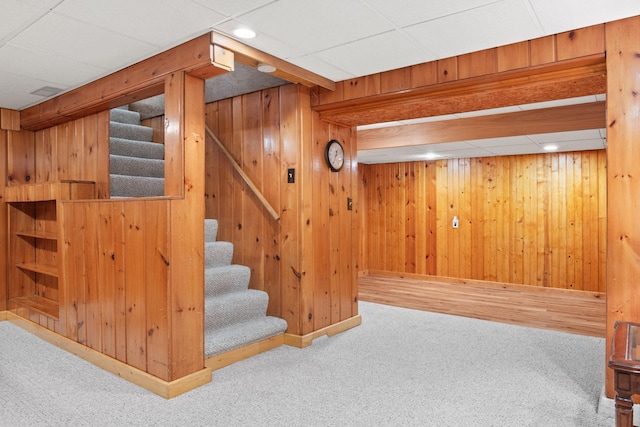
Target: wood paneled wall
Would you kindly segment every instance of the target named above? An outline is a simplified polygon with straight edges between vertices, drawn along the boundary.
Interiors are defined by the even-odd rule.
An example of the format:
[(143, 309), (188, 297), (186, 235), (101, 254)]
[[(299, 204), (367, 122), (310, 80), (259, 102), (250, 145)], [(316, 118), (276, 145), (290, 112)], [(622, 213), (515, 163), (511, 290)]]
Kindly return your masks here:
[[(364, 269), (425, 274), (539, 286), (605, 292), (606, 284), (606, 152), (595, 151), (432, 161), (370, 165), (360, 165), (363, 188), (365, 246), (361, 247)], [(459, 219), (459, 229), (451, 228), (454, 215)]]
[(169, 378), (170, 361), (168, 355), (170, 317), (166, 311), (168, 294), (165, 290), (168, 282), (170, 253), (168, 246), (170, 201), (165, 200), (153, 201), (122, 201), (66, 202), (62, 204), (60, 221), (62, 225), (62, 259), (64, 284), (60, 298), (60, 327), (56, 330), (66, 337), (165, 380)]
[[(205, 201), (207, 217), (219, 219), (218, 239), (234, 242), (234, 262), (249, 266), (252, 271), (250, 287), (266, 291), (270, 297), (268, 313), (286, 319), (289, 325), (288, 333), (303, 335), (357, 314), (355, 268), (351, 244), (353, 211), (346, 212), (346, 196), (351, 195), (355, 199), (355, 147), (350, 129), (324, 125), (311, 115), (308, 89), (293, 84), (207, 104), (205, 121), (282, 218), (278, 221), (273, 220), (212, 141), (207, 140)], [(347, 150), (347, 165), (340, 173), (330, 173), (324, 162), (324, 148), (329, 138), (338, 138)], [(295, 168), (295, 183), (287, 183), (288, 168)]]

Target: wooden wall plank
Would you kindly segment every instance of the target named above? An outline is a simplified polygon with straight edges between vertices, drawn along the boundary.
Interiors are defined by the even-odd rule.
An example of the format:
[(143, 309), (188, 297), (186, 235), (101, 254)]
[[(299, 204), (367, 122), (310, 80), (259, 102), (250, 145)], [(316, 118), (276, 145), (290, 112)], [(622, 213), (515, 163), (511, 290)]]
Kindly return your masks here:
[[(640, 200), (640, 185), (633, 177), (636, 173), (640, 156), (640, 148), (637, 143), (640, 133), (637, 116), (628, 112), (638, 111), (639, 101), (636, 95), (638, 88), (637, 77), (640, 73), (637, 42), (640, 37), (640, 16), (606, 24), (607, 76), (607, 143), (607, 267), (606, 271), (607, 287), (607, 348), (611, 348), (612, 338), (615, 322), (619, 320), (634, 322), (640, 321), (640, 296), (637, 279), (640, 275), (639, 251), (636, 243), (640, 238), (640, 230), (637, 226), (638, 201)], [(607, 397), (614, 398), (613, 370), (607, 369), (605, 389)]]
[[(397, 182), (399, 164), (360, 165), (360, 173), (364, 191), (363, 198), (370, 208), (363, 214), (366, 238), (370, 243), (362, 256), (370, 269), (410, 273), (411, 260), (426, 257), (426, 245), (407, 245), (407, 233), (389, 232), (416, 221), (428, 220), (426, 227), (416, 227), (416, 242), (433, 240), (437, 265), (434, 271), (415, 270), (420, 274), (425, 274), (601, 292), (605, 290), (602, 254), (606, 253), (600, 228), (604, 216), (602, 199), (606, 194), (604, 151), (445, 160), (430, 162), (436, 172), (432, 183), (426, 174), (407, 174), (400, 187), (384, 184), (393, 181)], [(430, 203), (434, 204), (435, 218), (423, 215)], [(453, 229), (450, 222), (455, 214), (459, 219), (459, 229)], [(418, 193), (434, 194), (432, 203)], [(414, 208), (406, 201), (413, 199), (419, 204)], [(422, 162), (400, 167), (422, 167)], [(412, 193), (397, 199), (401, 191)], [(437, 229), (435, 236), (429, 230)], [(395, 250), (400, 245), (404, 250)]]

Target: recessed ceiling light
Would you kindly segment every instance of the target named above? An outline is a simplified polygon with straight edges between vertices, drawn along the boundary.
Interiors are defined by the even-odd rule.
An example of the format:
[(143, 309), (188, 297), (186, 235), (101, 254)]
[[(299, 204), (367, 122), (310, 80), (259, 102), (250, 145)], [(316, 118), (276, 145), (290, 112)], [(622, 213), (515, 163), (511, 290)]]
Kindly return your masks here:
[(237, 37), (245, 39), (250, 39), (255, 37), (256, 33), (252, 30), (248, 28), (239, 28), (235, 30), (234, 29), (234, 33)]
[(543, 149), (546, 151), (554, 151), (558, 150), (558, 146), (554, 144), (547, 144), (543, 146)]
[(429, 152), (425, 154), (424, 153), (424, 158), (428, 160), (433, 160), (439, 158), (443, 157), (442, 156), (436, 153)]

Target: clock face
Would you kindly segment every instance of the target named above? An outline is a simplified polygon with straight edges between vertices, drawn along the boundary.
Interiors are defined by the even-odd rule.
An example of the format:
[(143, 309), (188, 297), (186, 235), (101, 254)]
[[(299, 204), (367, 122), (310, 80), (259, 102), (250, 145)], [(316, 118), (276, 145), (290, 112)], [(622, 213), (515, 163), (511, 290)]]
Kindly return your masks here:
[(325, 155), (327, 163), (331, 170), (335, 172), (339, 171), (343, 167), (344, 163), (344, 150), (342, 146), (339, 141), (335, 140), (331, 140), (326, 146)]

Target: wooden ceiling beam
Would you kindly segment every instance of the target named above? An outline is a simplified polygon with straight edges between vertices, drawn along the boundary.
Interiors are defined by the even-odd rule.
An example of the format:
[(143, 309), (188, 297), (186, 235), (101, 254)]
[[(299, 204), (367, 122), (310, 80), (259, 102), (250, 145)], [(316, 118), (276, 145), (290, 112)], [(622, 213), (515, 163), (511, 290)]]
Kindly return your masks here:
[(217, 45), (234, 52), (235, 56), (235, 61), (249, 67), (256, 68), (260, 62), (274, 66), (276, 70), (270, 74), (293, 83), (301, 84), (308, 87), (319, 86), (329, 90), (335, 90), (335, 82), (326, 78), (259, 50), (246, 45), (220, 33), (212, 32), (211, 37), (212, 44)]
[(323, 120), (348, 126), (355, 126), (416, 118), (437, 116), (560, 99), (606, 93), (606, 67), (604, 55), (599, 54), (574, 60), (570, 60), (558, 63), (443, 83), (416, 89), (412, 89), (321, 105), (313, 108)]
[[(211, 77), (229, 72), (229, 61), (233, 64), (233, 53), (220, 51), (215, 52), (211, 44), (211, 34), (207, 33), (199, 37), (78, 88), (62, 94), (52, 99), (21, 111), (19, 120), (23, 129), (37, 130), (55, 125), (76, 118), (122, 105), (162, 93), (164, 89), (165, 76), (178, 71), (192, 72), (199, 77)], [(214, 54), (223, 57), (222, 63), (217, 63)]]
[(606, 109), (605, 102), (596, 102), (508, 113), (438, 121), (428, 122), (416, 124), (370, 129), (358, 131), (357, 138), (358, 150), (368, 150), (482, 139), (546, 133), (606, 128)]

